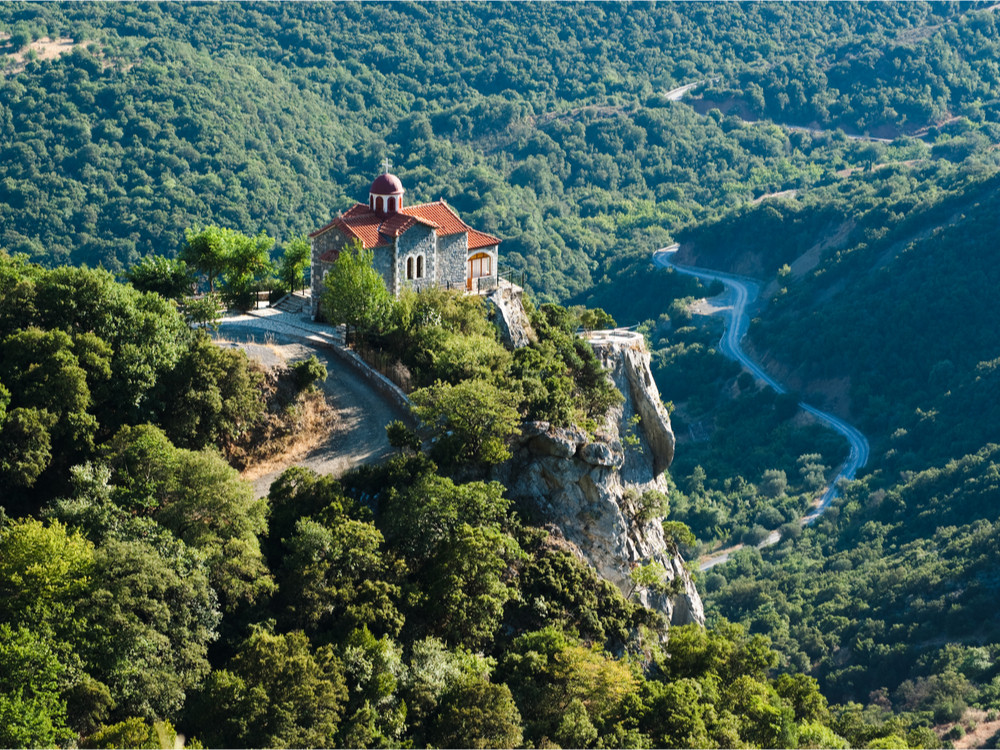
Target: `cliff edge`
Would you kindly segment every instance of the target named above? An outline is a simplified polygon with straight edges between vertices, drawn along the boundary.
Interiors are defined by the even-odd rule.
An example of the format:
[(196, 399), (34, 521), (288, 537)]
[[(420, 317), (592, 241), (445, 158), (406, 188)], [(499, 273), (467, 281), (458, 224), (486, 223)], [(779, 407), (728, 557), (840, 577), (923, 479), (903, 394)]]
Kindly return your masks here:
[[(641, 334), (626, 332), (601, 332), (587, 337), (625, 401), (612, 409), (594, 437), (577, 428), (554, 428), (543, 422), (527, 423), (517, 443), (512, 447), (513, 457), (498, 469), (498, 478), (508, 487), (511, 497), (534, 508), (547, 526), (573, 544), (582, 556), (628, 597), (634, 595), (647, 606), (664, 614), (671, 624), (705, 623), (702, 602), (679, 553), (665, 540), (660, 519), (643, 512), (644, 494), (669, 491), (662, 472), (672, 463), (675, 437), (649, 368), (650, 357)], [(632, 573), (642, 568), (658, 581), (654, 585), (637, 586)]]

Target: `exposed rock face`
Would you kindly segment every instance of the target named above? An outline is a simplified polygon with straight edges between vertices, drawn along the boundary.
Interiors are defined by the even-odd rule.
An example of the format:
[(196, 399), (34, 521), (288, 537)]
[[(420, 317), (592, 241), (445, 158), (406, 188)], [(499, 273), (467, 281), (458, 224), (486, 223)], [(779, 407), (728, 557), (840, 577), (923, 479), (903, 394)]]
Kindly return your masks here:
[(512, 456), (498, 471), (512, 496), (537, 508), (550, 527), (555, 527), (598, 571), (629, 597), (635, 589), (630, 573), (637, 567), (655, 562), (664, 567), (668, 590), (639, 589), (638, 598), (646, 605), (665, 614), (672, 624), (704, 623), (703, 605), (681, 557), (665, 542), (659, 517), (643, 522), (637, 519), (636, 498), (647, 490), (668, 491), (662, 473), (673, 458), (674, 439), (670, 423), (649, 370), (649, 355), (639, 334), (600, 337), (591, 343), (625, 398), (622, 405), (611, 410), (598, 436), (593, 439), (578, 428), (554, 428), (543, 422), (526, 424)]
[(522, 289), (516, 286), (501, 285), (486, 298), (493, 308), (493, 322), (497, 327), (505, 344), (514, 349), (526, 346), (534, 335), (528, 318), (521, 301)]

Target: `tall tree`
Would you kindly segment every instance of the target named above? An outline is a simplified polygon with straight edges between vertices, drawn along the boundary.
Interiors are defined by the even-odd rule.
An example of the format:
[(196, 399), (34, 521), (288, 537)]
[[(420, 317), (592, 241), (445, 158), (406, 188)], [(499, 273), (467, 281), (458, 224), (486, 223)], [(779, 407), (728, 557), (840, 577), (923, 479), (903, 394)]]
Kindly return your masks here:
[(279, 264), (278, 275), (283, 287), (286, 292), (292, 292), (302, 287), (304, 283), (304, 271), (309, 267), (311, 256), (311, 247), (308, 239), (302, 235), (291, 239), (284, 247), (284, 251)]
[(190, 227), (185, 233), (186, 241), (178, 257), (207, 277), (211, 292), (215, 291), (215, 279), (227, 268), (229, 252), (229, 236), (233, 231), (214, 226), (209, 227), (196, 231)]
[(147, 256), (131, 267), (125, 274), (125, 278), (139, 291), (156, 293), (169, 299), (179, 299), (190, 294), (194, 277), (192, 271), (184, 260), (166, 258), (162, 256)]
[(322, 310), (329, 321), (335, 325), (344, 324), (352, 326), (362, 334), (379, 331), (387, 321), (393, 304), (392, 298), (381, 275), (373, 266), (373, 252), (363, 247), (357, 242), (344, 248), (326, 276), (324, 290), (322, 294)]
[(259, 282), (274, 271), (270, 259), (270, 251), (275, 241), (262, 232), (253, 237), (229, 231), (228, 238), (227, 263), (223, 274), (226, 286), (224, 296), (228, 301), (241, 309), (248, 309), (252, 306)]

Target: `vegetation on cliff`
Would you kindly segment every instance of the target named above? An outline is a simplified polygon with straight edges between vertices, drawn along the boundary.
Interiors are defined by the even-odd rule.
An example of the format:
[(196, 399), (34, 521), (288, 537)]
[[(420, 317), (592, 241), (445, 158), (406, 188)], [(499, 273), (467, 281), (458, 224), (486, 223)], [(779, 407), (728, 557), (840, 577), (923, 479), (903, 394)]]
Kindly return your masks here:
[[(114, 282), (106, 272), (77, 269), (46, 270), (3, 255), (3, 344), (18, 364), (3, 371), (2, 421), (8, 486), (30, 486), (30, 494), (5, 494), (0, 529), (0, 659), (6, 665), (0, 683), (1, 739), (6, 745), (122, 746), (149, 742), (177, 731), (212, 746), (373, 745), (509, 746), (550, 742), (575, 746), (847, 744), (829, 728), (833, 718), (813, 680), (770, 675), (778, 657), (764, 637), (749, 635), (739, 626), (676, 628), (664, 647), (662, 617), (629, 601), (546, 532), (524, 525), (496, 482), (455, 480), (441, 473), (430, 457), (410, 452), (334, 479), (291, 468), (274, 483), (267, 498), (256, 499), (218, 451), (254, 424), (239, 417), (260, 401), (259, 379), (243, 355), (216, 348), (186, 327), (168, 301)], [(435, 320), (453, 313), (484, 321), (476, 300), (432, 294), (421, 301)], [(536, 318), (540, 330), (571, 318), (554, 305)], [(559, 347), (556, 327), (535, 346)], [(52, 432), (16, 432), (32, 419)], [(447, 353), (448, 327), (431, 355)], [(109, 396), (112, 381), (117, 393), (135, 393), (129, 403)], [(224, 371), (216, 393), (208, 383)]]

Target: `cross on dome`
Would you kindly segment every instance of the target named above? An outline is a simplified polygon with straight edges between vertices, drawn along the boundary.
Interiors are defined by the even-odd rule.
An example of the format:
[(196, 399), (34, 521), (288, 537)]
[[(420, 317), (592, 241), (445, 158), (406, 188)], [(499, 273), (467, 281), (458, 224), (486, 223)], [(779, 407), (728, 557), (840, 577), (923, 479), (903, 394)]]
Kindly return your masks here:
[(392, 166), (390, 162), (386, 156), (383, 161), (383, 174), (387, 174)]

